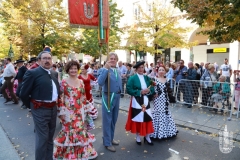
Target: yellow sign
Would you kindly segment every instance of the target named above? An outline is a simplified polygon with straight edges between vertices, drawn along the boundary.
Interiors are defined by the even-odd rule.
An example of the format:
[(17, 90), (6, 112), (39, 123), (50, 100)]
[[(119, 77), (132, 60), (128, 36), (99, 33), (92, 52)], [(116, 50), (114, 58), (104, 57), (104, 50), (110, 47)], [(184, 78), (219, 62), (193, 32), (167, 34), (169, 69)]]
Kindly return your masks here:
[(227, 52), (227, 48), (214, 48), (213, 51), (213, 53), (222, 53)]

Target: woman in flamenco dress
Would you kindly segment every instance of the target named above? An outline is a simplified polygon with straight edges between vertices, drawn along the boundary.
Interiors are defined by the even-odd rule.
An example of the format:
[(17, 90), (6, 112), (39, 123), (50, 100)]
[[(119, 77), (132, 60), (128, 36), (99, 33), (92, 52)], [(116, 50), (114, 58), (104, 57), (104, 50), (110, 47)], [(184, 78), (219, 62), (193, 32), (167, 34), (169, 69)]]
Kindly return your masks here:
[(155, 77), (155, 84), (154, 88), (157, 95), (153, 102), (153, 112), (152, 110), (153, 119), (154, 133), (152, 133), (150, 137), (153, 139), (161, 139), (173, 137), (177, 136), (178, 131), (176, 127), (175, 123), (171, 115), (171, 113), (168, 109), (170, 102), (174, 101), (175, 97), (173, 97), (172, 91), (170, 87), (170, 81), (169, 81), (165, 78), (166, 70), (165, 66), (161, 65), (158, 70), (158, 77)]
[(79, 63), (75, 61), (69, 61), (66, 65), (65, 69), (69, 76), (68, 78), (63, 79), (61, 85), (63, 93), (61, 98), (58, 103), (58, 116), (62, 123), (62, 128), (58, 134), (54, 141), (54, 147), (53, 160), (84, 160), (93, 159), (97, 157), (98, 155), (94, 148), (92, 144), (95, 140), (95, 136), (87, 131), (94, 128), (93, 120), (88, 116), (92, 108), (91, 104), (87, 102), (85, 95), (85, 91), (83, 81), (78, 79), (78, 71), (80, 67)]
[[(86, 94), (86, 98), (88, 102), (92, 104), (93, 107), (94, 105), (94, 103), (92, 93), (91, 80), (94, 81), (98, 80), (91, 74), (88, 74), (87, 71), (89, 67), (88, 65), (84, 65), (82, 66), (81, 67), (81, 74), (77, 77), (83, 81)], [(90, 114), (91, 117), (94, 121), (98, 116), (98, 111), (94, 106)]]

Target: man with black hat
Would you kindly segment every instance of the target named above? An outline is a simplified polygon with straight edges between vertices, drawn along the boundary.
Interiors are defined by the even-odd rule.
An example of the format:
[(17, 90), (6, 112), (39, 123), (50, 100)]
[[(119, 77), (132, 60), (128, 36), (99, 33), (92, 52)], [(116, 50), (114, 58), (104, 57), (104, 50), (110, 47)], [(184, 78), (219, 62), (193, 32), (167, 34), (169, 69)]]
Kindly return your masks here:
[[(20, 91), (22, 84), (23, 77), (25, 73), (28, 69), (24, 66), (24, 60), (20, 59), (15, 62), (16, 63), (18, 68), (18, 72), (15, 78), (15, 81), (17, 78), (18, 82), (18, 85), (16, 93), (16, 94), (19, 98)], [(22, 108), (26, 109), (26, 105), (25, 107), (23, 103)]]
[(31, 106), (31, 111), (33, 118), (36, 132), (35, 157), (36, 160), (48, 160), (53, 159), (53, 138), (56, 126), (57, 110), (56, 102), (60, 93), (60, 86), (57, 79), (52, 75), (50, 70), (52, 66), (52, 53), (44, 51), (39, 54), (39, 62), (40, 66), (37, 68), (29, 70), (26, 72), (23, 78), (22, 87), (20, 93), (20, 97), (25, 105), (27, 107)]
[(36, 57), (31, 57), (30, 61), (27, 63), (31, 63), (32, 64), (30, 68), (28, 69), (33, 69), (39, 67), (39, 65), (37, 61), (38, 61), (38, 58)]

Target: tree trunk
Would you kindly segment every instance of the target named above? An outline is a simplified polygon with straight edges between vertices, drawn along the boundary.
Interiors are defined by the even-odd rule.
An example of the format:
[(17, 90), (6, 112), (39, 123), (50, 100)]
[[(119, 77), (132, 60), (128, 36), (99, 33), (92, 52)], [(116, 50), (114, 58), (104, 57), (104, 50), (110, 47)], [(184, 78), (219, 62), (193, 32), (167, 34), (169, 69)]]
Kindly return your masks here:
[(41, 35), (43, 40), (42, 47), (43, 49), (45, 46), (45, 24), (43, 24), (42, 29)]

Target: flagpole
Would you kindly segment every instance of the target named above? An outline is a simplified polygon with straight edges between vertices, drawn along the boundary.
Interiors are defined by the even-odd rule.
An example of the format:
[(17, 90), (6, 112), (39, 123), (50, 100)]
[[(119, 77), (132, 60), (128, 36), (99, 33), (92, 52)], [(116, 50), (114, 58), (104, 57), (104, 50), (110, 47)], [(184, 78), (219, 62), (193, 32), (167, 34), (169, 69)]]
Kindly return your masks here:
[[(103, 16), (103, 8), (104, 6), (102, 5), (107, 2), (104, 0), (100, 0), (99, 1), (99, 43), (102, 44), (107, 43), (107, 62), (109, 59), (109, 49), (108, 38), (106, 42), (106, 35), (104, 36), (103, 20), (105, 17), (109, 22), (109, 19), (110, 18), (106, 17), (106, 13), (105, 12), (105, 16)], [(107, 76), (108, 82), (108, 91), (107, 91), (108, 93), (107, 98), (108, 96), (107, 100), (108, 98), (107, 107), (109, 112), (110, 110), (110, 68), (108, 71), (108, 78)], [(109, 7), (108, 4), (107, 6)], [(102, 50), (102, 45), (101, 48)], [(102, 2), (104, 1), (104, 3)], [(106, 11), (106, 7), (105, 10)], [(109, 34), (108, 32), (107, 34)], [(105, 42), (104, 40), (105, 38)], [(108, 15), (109, 16), (108, 14), (107, 17)]]
[[(107, 23), (107, 28), (105, 32), (107, 32), (105, 39), (106, 37), (107, 39), (106, 44), (107, 42), (107, 47), (108, 61), (109, 59), (109, 41), (110, 27), (110, 16), (109, 18), (110, 9), (109, 5), (107, 5), (108, 9), (107, 8), (108, 12), (107, 17), (105, 17), (108, 21), (107, 20), (108, 25)], [(110, 111), (110, 71), (108, 71), (108, 108)]]
[[(110, 111), (110, 71), (108, 71), (108, 108)], [(107, 40), (107, 47), (108, 61), (109, 59), (109, 38)], [(108, 38), (109, 36), (109, 32), (106, 34), (108, 34)]]

